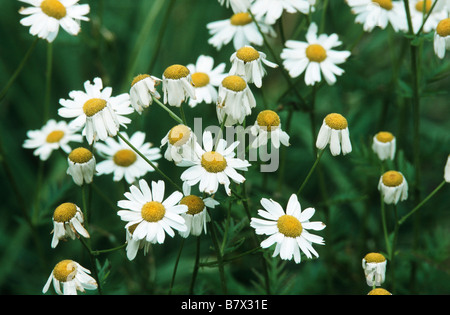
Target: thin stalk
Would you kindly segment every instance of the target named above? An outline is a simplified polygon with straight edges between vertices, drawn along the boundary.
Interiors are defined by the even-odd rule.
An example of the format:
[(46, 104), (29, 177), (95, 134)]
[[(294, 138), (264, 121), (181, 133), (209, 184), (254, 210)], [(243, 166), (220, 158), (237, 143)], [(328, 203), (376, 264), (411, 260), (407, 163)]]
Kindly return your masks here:
[(381, 204), (381, 216), (383, 231), (385, 240), (386, 248), (387, 254), (388, 252), (389, 259), (391, 259), (391, 246), (389, 241), (387, 225), (386, 218), (386, 214), (385, 205), (382, 194), (380, 198)]
[(196, 279), (200, 265), (199, 266), (200, 256), (200, 236), (197, 236), (196, 241), (196, 253), (194, 267), (192, 275), (191, 282), (189, 290), (189, 294), (192, 295), (194, 292), (194, 287)]
[(223, 294), (227, 295), (227, 288), (225, 275), (224, 268), (224, 263), (222, 253), (221, 254), (219, 243), (217, 238), (215, 229), (213, 221), (209, 223), (210, 226), (211, 236), (216, 252), (217, 259), (220, 278), (221, 286), (222, 286)]
[(392, 286), (391, 290), (393, 294), (395, 290), (395, 263), (394, 265), (395, 257), (395, 250), (397, 242), (398, 236), (399, 225), (398, 222), (398, 212), (397, 207), (398, 206), (394, 205), (394, 212), (395, 220), (394, 233), (391, 250), (391, 278)]
[(109, 253), (125, 248), (127, 246), (127, 242), (116, 247), (108, 249), (100, 250), (91, 250), (90, 253), (95, 256), (101, 255), (102, 254)]
[(174, 268), (170, 285), (169, 290), (169, 295), (172, 294), (173, 285), (174, 285), (178, 266), (182, 251), (184, 246), (185, 238), (182, 238), (179, 251), (175, 262)]
[(183, 103), (180, 107), (180, 112), (181, 118), (183, 122), (183, 124), (187, 126), (187, 122), (184, 110)]
[(168, 112), (171, 117), (180, 124), (184, 124), (184, 123), (183, 119), (182, 119), (174, 113), (165, 105), (155, 97), (153, 95), (152, 97), (154, 102), (160, 106), (163, 109), (167, 112)]
[(306, 177), (299, 188), (296, 194), (297, 194), (298, 197), (305, 186), (315, 169), (319, 163), (320, 160), (325, 151), (326, 150), (321, 150), (317, 155), (316, 159), (313, 165), (308, 173)]
[(47, 64), (46, 69), (46, 86), (44, 103), (43, 118), (43, 122), (46, 122), (49, 118), (49, 112), (51, 93), (52, 70), (53, 66), (53, 45), (52, 43), (48, 43), (47, 48), (47, 53), (46, 60)]
[(93, 274), (94, 278), (96, 279), (97, 285), (97, 289), (99, 294), (102, 295), (102, 291), (101, 284), (98, 274), (95, 258), (92, 252), (90, 245), (81, 237), (79, 239), (87, 251), (91, 262), (92, 267), (91, 267)]

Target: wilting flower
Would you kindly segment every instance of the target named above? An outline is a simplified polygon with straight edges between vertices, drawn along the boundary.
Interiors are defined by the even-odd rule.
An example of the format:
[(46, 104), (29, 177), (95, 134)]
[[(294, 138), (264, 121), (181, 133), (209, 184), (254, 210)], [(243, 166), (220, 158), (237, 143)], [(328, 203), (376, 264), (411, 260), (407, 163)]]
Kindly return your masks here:
[(316, 143), (316, 147), (322, 151), (329, 143), (330, 145), (330, 150), (333, 156), (339, 155), (342, 151), (343, 156), (351, 152), (352, 148), (349, 135), (348, 124), (347, 120), (341, 115), (336, 113), (332, 113), (327, 115), (324, 119), (317, 138)]
[(289, 135), (284, 131), (281, 128), (280, 118), (277, 113), (271, 110), (264, 110), (259, 113), (256, 120), (254, 125), (250, 129), (252, 134), (257, 138), (251, 143), (252, 147), (255, 148), (266, 145), (270, 138), (274, 147), (278, 149), (280, 147), (280, 143), (286, 146), (289, 146)]
[(435, 34), (434, 37), (434, 50), (436, 55), (442, 60), (445, 56), (446, 50), (450, 49), (450, 18), (445, 18), (439, 22), (436, 28)]
[(163, 85), (164, 103), (167, 103), (172, 106), (180, 107), (183, 101), (187, 100), (188, 98), (195, 99), (195, 90), (192, 84), (191, 80), (191, 76), (190, 72), (188, 68), (182, 65), (175, 64), (170, 66), (166, 68), (163, 74)]
[(68, 165), (67, 174), (71, 175), (75, 183), (80, 186), (91, 183), (93, 181), (93, 177), (95, 173), (96, 163), (95, 157), (90, 150), (80, 147), (73, 150), (68, 156)]
[(407, 182), (402, 173), (395, 171), (386, 171), (380, 178), (378, 186), (378, 189), (382, 195), (383, 201), (387, 204), (396, 204), (400, 201), (406, 200), (408, 196), (408, 186)]
[(385, 277), (387, 260), (382, 254), (378, 253), (368, 253), (362, 260), (362, 267), (364, 271), (366, 280), (368, 286), (380, 286), (385, 281)]
[(156, 89), (156, 86), (160, 84), (161, 79), (150, 75), (142, 74), (135, 77), (132, 81), (130, 91), (130, 98), (131, 104), (138, 114), (142, 114), (143, 110), (152, 104), (153, 100), (153, 96), (158, 99), (160, 98), (160, 95)]
[(395, 155), (396, 149), (396, 139), (391, 132), (381, 131), (376, 134), (373, 138), (372, 149), (377, 155), (380, 160), (384, 160), (389, 159), (393, 160)]
[(84, 220), (84, 216), (80, 208), (74, 203), (67, 202), (58, 206), (55, 210), (52, 218), (53, 224), (53, 236), (51, 244), (51, 247), (54, 248), (58, 245), (59, 241), (68, 238), (74, 239), (80, 235), (88, 239), (90, 236), (87, 230), (83, 227)]
[(196, 136), (189, 127), (183, 124), (179, 124), (171, 128), (170, 130), (166, 135), (161, 141), (161, 147), (167, 144), (166, 150), (163, 157), (169, 161), (174, 161), (175, 165), (179, 163), (184, 159), (188, 160), (192, 160), (198, 158), (196, 151), (197, 145)]

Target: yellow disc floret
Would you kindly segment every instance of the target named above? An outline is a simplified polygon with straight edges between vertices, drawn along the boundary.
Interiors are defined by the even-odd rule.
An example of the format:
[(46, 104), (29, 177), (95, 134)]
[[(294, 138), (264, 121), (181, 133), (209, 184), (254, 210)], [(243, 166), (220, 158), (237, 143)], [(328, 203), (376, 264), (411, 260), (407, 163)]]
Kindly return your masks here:
[(267, 131), (269, 132), (277, 128), (280, 124), (280, 119), (278, 115), (278, 114), (271, 110), (263, 110), (258, 114), (257, 118), (257, 122), (260, 127), (266, 127)]
[(239, 13), (237, 13), (233, 15), (230, 19), (230, 23), (233, 25), (238, 26), (243, 26), (248, 24), (252, 22), (252, 19), (249, 13), (243, 12)]
[(68, 158), (73, 162), (76, 163), (85, 163), (89, 161), (93, 158), (93, 154), (88, 149), (81, 147), (75, 149), (69, 154)]
[(126, 167), (130, 166), (131, 165), (137, 160), (137, 156), (134, 152), (134, 151), (127, 149), (121, 149), (114, 154), (113, 159), (114, 163), (119, 166)]
[(376, 3), (382, 8), (386, 10), (391, 10), (393, 7), (392, 0), (372, 0), (372, 2)]
[(141, 74), (136, 76), (135, 76), (133, 80), (132, 81), (131, 86), (133, 86), (140, 81), (145, 79), (151, 76), (147, 74)]
[(187, 214), (194, 215), (199, 213), (203, 211), (205, 207), (204, 201), (199, 197), (194, 195), (188, 195), (181, 199), (180, 204), (186, 205), (188, 208)]
[(65, 17), (67, 13), (65, 7), (60, 1), (56, 0), (44, 0), (40, 5), (42, 12), (49, 16), (59, 20)]
[(237, 50), (236, 55), (239, 59), (245, 62), (250, 62), (258, 59), (260, 56), (259, 52), (252, 47), (248, 46), (245, 46)]
[(145, 203), (141, 209), (141, 215), (143, 219), (149, 222), (157, 222), (161, 220), (164, 217), (165, 213), (165, 207), (159, 202), (155, 201), (151, 201), (146, 203)]
[(222, 84), (222, 86), (229, 90), (235, 91), (236, 92), (240, 92), (244, 90), (246, 88), (247, 84), (243, 78), (239, 76), (235, 75), (230, 75), (223, 79)]
[(368, 253), (364, 258), (365, 261), (369, 263), (380, 263), (386, 261), (386, 259), (382, 254), (378, 253), (371, 252), (373, 253)]
[(53, 275), (58, 281), (62, 282), (66, 282), (72, 280), (75, 276), (77, 271), (77, 267), (74, 261), (70, 260), (62, 260), (54, 267), (53, 271)]
[(67, 222), (71, 220), (76, 215), (77, 211), (77, 206), (72, 203), (68, 202), (60, 205), (55, 209), (53, 216), (53, 220), (57, 222)]
[(328, 114), (325, 118), (325, 123), (331, 128), (336, 130), (340, 130), (344, 129), (348, 127), (348, 123), (345, 117), (337, 113), (330, 113), (332, 114)]
[(86, 116), (91, 117), (93, 116), (102, 110), (107, 106), (107, 102), (105, 100), (97, 98), (92, 98), (85, 102), (83, 106), (83, 110), (86, 115)]
[(165, 69), (164, 74), (163, 74), (165, 78), (176, 80), (186, 77), (190, 74), (190, 72), (187, 67), (186, 67), (182, 65), (176, 64), (171, 66), (170, 66)]
[(382, 182), (385, 186), (392, 187), (396, 187), (400, 185), (403, 181), (403, 177), (402, 174), (396, 171), (386, 171), (382, 176)]
[(393, 295), (390, 292), (382, 288), (376, 288), (372, 290), (367, 294), (370, 295)]
[(49, 143), (54, 143), (58, 142), (63, 138), (65, 133), (63, 131), (59, 130), (56, 130), (49, 133), (46, 138), (46, 142)]
[(291, 215), (282, 215), (277, 221), (277, 225), (279, 232), (285, 235), (285, 236), (294, 238), (300, 236), (303, 230), (301, 222), (295, 217)]
[(196, 72), (191, 75), (191, 77), (193, 86), (198, 87), (203, 87), (209, 84), (210, 80), (209, 75), (203, 72)]
[(386, 132), (382, 131), (378, 133), (377, 132), (376, 139), (379, 141), (385, 143), (391, 142), (394, 138), (393, 134), (389, 132)]
[(326, 50), (320, 45), (318, 44), (310, 44), (306, 49), (306, 55), (309, 60), (313, 62), (319, 62), (319, 63), (325, 60), (327, 56)]
[(168, 135), (168, 139), (170, 144), (176, 146), (180, 146), (184, 144), (189, 140), (191, 133), (190, 129), (185, 125), (181, 124), (176, 126), (171, 129)]
[(430, 10), (432, 5), (432, 1), (430, 0), (424, 0), (426, 1), (421, 0), (416, 3), (415, 8), (417, 11), (422, 12), (428, 13)]
[(446, 18), (446, 19), (441, 20), (438, 24), (436, 28), (436, 32), (439, 36), (444, 37), (450, 36), (450, 18)]
[(227, 166), (227, 162), (225, 158), (221, 154), (214, 151), (209, 151), (211, 152), (205, 152), (202, 156), (201, 160), (201, 164), (205, 170), (211, 173), (216, 173), (224, 171)]

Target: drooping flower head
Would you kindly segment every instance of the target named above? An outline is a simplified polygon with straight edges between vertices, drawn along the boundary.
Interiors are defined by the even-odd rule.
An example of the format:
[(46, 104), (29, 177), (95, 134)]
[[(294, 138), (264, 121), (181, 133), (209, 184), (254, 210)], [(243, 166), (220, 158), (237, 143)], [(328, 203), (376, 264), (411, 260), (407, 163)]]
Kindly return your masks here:
[(183, 102), (189, 98), (194, 99), (196, 98), (195, 94), (195, 90), (192, 85), (190, 72), (188, 68), (182, 65), (175, 64), (166, 68), (163, 74), (163, 86), (162, 86), (164, 98), (164, 103), (167, 103), (172, 106), (180, 107)]
[(446, 50), (450, 49), (450, 18), (445, 18), (439, 22), (436, 28), (434, 38), (434, 50), (436, 55), (441, 59), (445, 57)]
[(271, 110), (264, 110), (259, 113), (256, 120), (254, 125), (250, 129), (253, 135), (256, 137), (251, 144), (253, 148), (254, 148), (266, 145), (270, 138), (274, 147), (278, 149), (280, 147), (280, 143), (286, 146), (289, 146), (289, 136), (286, 132), (281, 129), (281, 124), (279, 115), (275, 112)]
[(78, 147), (71, 151), (71, 152), (68, 156), (68, 165), (67, 174), (71, 175), (74, 181), (78, 186), (82, 186), (84, 184), (89, 184), (93, 181), (93, 177), (95, 173), (96, 164), (96, 160), (94, 156), (91, 151), (83, 147)]
[(51, 244), (51, 247), (54, 248), (58, 245), (59, 241), (68, 238), (74, 239), (80, 235), (88, 239), (90, 236), (87, 230), (83, 227), (84, 220), (84, 216), (80, 208), (74, 203), (67, 202), (59, 205), (55, 210), (52, 217), (53, 225), (53, 236)]
[(156, 88), (160, 83), (162, 79), (146, 74), (140, 74), (134, 78), (131, 84), (130, 92), (130, 96), (131, 104), (138, 114), (142, 114), (143, 110), (152, 104), (153, 100), (153, 96), (158, 99), (160, 98), (160, 95)]
[(191, 128), (183, 124), (179, 124), (171, 128), (164, 138), (161, 141), (161, 147), (167, 144), (166, 150), (163, 157), (169, 161), (174, 161), (175, 165), (179, 163), (184, 159), (188, 160), (192, 160), (198, 158), (197, 151), (197, 141), (194, 132), (192, 132)]
[(327, 115), (324, 119), (317, 138), (316, 143), (316, 147), (322, 151), (329, 143), (330, 145), (330, 150), (333, 156), (339, 155), (342, 151), (343, 156), (351, 152), (352, 148), (349, 135), (348, 124), (346, 118), (341, 115), (337, 113), (332, 113)]
[(393, 160), (395, 155), (396, 149), (396, 139), (392, 133), (385, 131), (379, 131), (373, 138), (372, 149), (377, 155), (380, 160), (384, 160), (389, 159)]
[(386, 172), (380, 177), (378, 185), (378, 189), (382, 195), (383, 201), (387, 204), (396, 204), (400, 201), (406, 200), (408, 196), (408, 185), (406, 180), (402, 173), (395, 171), (391, 170)]
[(385, 281), (385, 277), (387, 260), (382, 254), (378, 253), (371, 252), (366, 255), (362, 260), (362, 268), (363, 268), (366, 280), (368, 286), (380, 286)]

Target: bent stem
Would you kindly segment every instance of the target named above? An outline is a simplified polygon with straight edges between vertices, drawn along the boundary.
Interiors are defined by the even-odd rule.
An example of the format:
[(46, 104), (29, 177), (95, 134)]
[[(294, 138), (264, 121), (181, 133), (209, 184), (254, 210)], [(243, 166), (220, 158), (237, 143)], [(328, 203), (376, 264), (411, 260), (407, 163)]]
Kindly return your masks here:
[(184, 121), (178, 116), (174, 113), (165, 105), (154, 96), (152, 94), (153, 101), (158, 104), (161, 108), (165, 110), (170, 116), (171, 117), (180, 124), (184, 124)]

